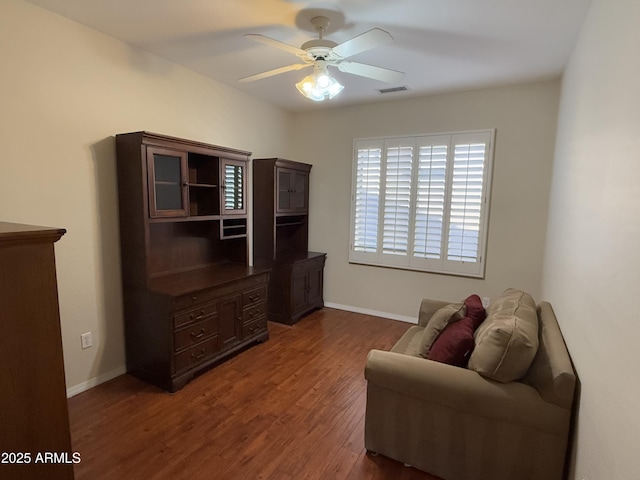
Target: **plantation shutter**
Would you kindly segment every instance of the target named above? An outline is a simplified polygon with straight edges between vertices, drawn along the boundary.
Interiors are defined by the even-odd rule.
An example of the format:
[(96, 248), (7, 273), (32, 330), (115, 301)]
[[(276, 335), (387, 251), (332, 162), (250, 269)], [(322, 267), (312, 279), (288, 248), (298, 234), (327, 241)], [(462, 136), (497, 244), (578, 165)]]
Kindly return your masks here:
[(411, 199), (411, 190), (412, 170), (413, 146), (392, 146), (386, 148), (385, 192), (383, 218), (382, 247), (383, 254), (400, 255), (406, 256), (408, 252)]
[(418, 168), (416, 192), (416, 207), (413, 256), (419, 258), (440, 259), (442, 252), (442, 234), (443, 230), (446, 199), (445, 195), (447, 164), (447, 156), (448, 144), (441, 145), (420, 145), (418, 155)]
[(486, 243), (488, 185), (490, 169), (489, 154), (491, 143), (491, 132), (479, 132), (475, 133), (463, 133), (452, 135), (451, 148), (453, 153), (450, 159), (450, 184), (449, 203), (446, 224), (446, 256), (443, 260), (443, 269), (448, 272), (482, 276), (484, 269), (483, 257)]
[(382, 150), (382, 141), (378, 142), (360, 142), (356, 147), (355, 183), (353, 223), (353, 241), (352, 250), (357, 252), (374, 253), (378, 252), (379, 195), (380, 197)]
[(481, 215), (485, 150), (485, 144), (457, 144), (454, 151), (451, 201), (449, 223), (449, 237), (447, 259), (452, 260), (473, 262), (478, 261), (479, 234)]
[(352, 200), (352, 242), (349, 255), (350, 262), (477, 277), (484, 276), (484, 254), (486, 247), (493, 130), (478, 131), (416, 137), (403, 137), (355, 141), (354, 172)]

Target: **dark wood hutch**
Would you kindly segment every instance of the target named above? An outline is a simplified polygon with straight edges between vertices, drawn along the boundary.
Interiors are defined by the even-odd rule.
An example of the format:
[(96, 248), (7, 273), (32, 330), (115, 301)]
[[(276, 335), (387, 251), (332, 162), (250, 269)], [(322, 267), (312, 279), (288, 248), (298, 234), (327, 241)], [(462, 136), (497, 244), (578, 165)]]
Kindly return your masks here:
[[(44, 227), (0, 222), (0, 321), (2, 328), (0, 347), (0, 450), (3, 455), (0, 476), (5, 479), (40, 480), (74, 480), (73, 457), (68, 413), (56, 274), (54, 244), (66, 233), (65, 229)], [(64, 458), (64, 463), (44, 463), (36, 457), (52, 451)]]
[(146, 132), (135, 132), (116, 135), (122, 268), (127, 367), (129, 373), (170, 391), (177, 391), (198, 373), (252, 343), (269, 339), (266, 315), (269, 271), (267, 267), (248, 267), (246, 188), (246, 171), (250, 153), (218, 146)]
[(272, 269), (270, 281), (268, 309), (270, 320), (291, 325), (313, 310), (324, 307), (323, 294), (323, 273), (326, 254), (308, 251), (309, 181), (311, 165), (278, 158), (254, 159), (253, 164), (253, 182), (254, 204), (253, 220), (254, 232), (254, 263)]

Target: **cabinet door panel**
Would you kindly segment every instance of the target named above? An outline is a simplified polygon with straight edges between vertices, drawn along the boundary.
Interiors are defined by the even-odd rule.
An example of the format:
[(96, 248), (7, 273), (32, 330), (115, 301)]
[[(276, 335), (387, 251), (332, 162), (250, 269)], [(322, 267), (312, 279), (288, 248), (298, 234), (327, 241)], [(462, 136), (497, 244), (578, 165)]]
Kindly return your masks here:
[(187, 215), (186, 166), (186, 153), (167, 149), (148, 147), (147, 152), (147, 163), (149, 183), (149, 217), (175, 217)]
[(283, 168), (277, 168), (277, 202), (276, 209), (277, 213), (301, 213), (307, 211), (308, 185), (308, 174), (291, 169)]
[(238, 294), (223, 298), (219, 302), (219, 333), (221, 345), (223, 349), (235, 345), (240, 339), (240, 330), (242, 321), (241, 304), (241, 295)]
[(285, 169), (277, 168), (277, 206), (276, 210), (279, 212), (286, 212), (291, 210), (291, 200), (292, 180), (293, 172)]
[(301, 272), (297, 273), (293, 273), (291, 280), (292, 283), (291, 288), (291, 309), (292, 313), (305, 309), (307, 304), (307, 272)]
[(321, 305), (323, 300), (323, 268), (309, 270), (308, 279), (308, 303), (311, 305)]
[(299, 211), (307, 210), (306, 200), (307, 186), (307, 182), (308, 176), (305, 174), (295, 173), (293, 179), (293, 186), (291, 194), (291, 206), (292, 210)]

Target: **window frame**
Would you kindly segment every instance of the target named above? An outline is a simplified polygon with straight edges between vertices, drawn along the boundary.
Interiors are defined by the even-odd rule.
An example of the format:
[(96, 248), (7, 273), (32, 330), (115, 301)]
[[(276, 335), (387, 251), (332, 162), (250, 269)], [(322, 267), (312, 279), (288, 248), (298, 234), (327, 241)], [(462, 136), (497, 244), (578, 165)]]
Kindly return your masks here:
[[(349, 263), (477, 278), (485, 278), (486, 258), (494, 155), (495, 129), (487, 129), (404, 136), (357, 138), (353, 141), (351, 196), (351, 208), (349, 250)], [(448, 243), (451, 238), (450, 230), (453, 176), (456, 145), (479, 144), (485, 144), (482, 178), (476, 261), (449, 260)], [(420, 147), (440, 146), (447, 145), (446, 152), (444, 195), (444, 208), (441, 221), (440, 246), (440, 258), (436, 259), (417, 256), (414, 251), (416, 236), (416, 220), (420, 158)], [(409, 223), (406, 253), (402, 255), (383, 253), (384, 212), (386, 197), (388, 150), (393, 147), (412, 147), (411, 174), (409, 205)], [(363, 206), (357, 196), (359, 151), (374, 151), (380, 149), (379, 182), (377, 205), (376, 243), (375, 251), (357, 251), (354, 247), (356, 240), (356, 208)]]

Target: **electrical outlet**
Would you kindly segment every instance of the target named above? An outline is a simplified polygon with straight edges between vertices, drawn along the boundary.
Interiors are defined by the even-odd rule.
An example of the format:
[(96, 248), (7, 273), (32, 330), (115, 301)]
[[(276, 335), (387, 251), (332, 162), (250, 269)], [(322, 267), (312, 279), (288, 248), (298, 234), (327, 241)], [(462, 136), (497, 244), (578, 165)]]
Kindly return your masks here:
[(88, 333), (81, 334), (81, 339), (82, 349), (84, 349), (88, 348), (92, 346), (92, 333), (90, 332), (86, 332)]
[(482, 297), (482, 304), (485, 309), (489, 307), (490, 303), (490, 297)]

